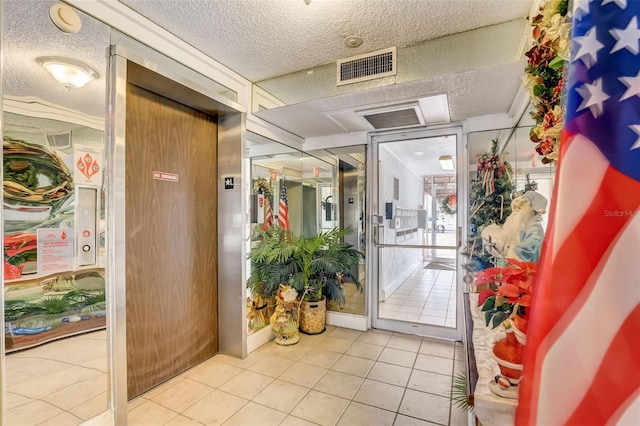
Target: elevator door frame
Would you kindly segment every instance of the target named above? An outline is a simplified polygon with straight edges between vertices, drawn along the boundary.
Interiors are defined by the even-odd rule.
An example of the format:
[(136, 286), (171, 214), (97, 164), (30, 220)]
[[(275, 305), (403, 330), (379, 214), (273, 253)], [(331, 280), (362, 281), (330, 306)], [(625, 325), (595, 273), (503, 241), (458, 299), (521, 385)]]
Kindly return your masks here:
[[(141, 72), (134, 76), (136, 85), (218, 118), (218, 169), (217, 173), (218, 201), (218, 229), (225, 229), (224, 236), (218, 231), (218, 261), (220, 265), (238, 264), (238, 268), (218, 268), (218, 283), (239, 282), (238, 286), (218, 285), (218, 316), (219, 352), (241, 358), (246, 357), (246, 307), (236, 302), (244, 298), (245, 271), (242, 260), (244, 256), (242, 244), (246, 231), (238, 211), (246, 211), (246, 204), (242, 196), (244, 164), (242, 160), (245, 131), (246, 111), (242, 106), (189, 79), (193, 71), (167, 58), (134, 47), (113, 45), (109, 57), (109, 70), (110, 74), (108, 92), (109, 113), (106, 137), (106, 271), (108, 326), (108, 358), (110, 372), (109, 405), (109, 414), (114, 424), (127, 425), (126, 273), (125, 172), (126, 85), (132, 76), (127, 76), (128, 60), (139, 65)], [(234, 185), (225, 186), (225, 179), (233, 177)], [(148, 78), (153, 73), (162, 78)]]

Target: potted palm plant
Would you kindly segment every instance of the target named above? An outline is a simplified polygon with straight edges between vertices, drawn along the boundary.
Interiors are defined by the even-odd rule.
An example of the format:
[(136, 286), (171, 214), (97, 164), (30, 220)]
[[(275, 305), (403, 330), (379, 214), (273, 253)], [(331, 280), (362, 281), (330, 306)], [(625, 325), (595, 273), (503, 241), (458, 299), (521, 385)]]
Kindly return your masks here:
[(289, 246), (291, 257), (294, 261), (295, 271), (291, 276), (290, 284), (301, 293), (299, 315), (299, 323), (301, 331), (308, 334), (316, 334), (321, 333), (325, 330), (326, 310), (327, 299), (337, 301), (339, 305), (344, 305), (344, 294), (342, 286), (345, 277), (350, 277), (361, 290), (360, 282), (351, 273), (351, 268), (358, 265), (363, 257), (361, 253), (352, 246), (344, 242), (344, 237), (353, 231), (349, 228), (343, 229), (336, 227), (326, 232), (322, 232), (311, 237), (292, 236)]
[[(293, 266), (287, 267), (282, 263), (280, 255), (288, 233), (278, 226), (259, 231), (257, 242), (253, 247), (249, 256), (250, 264), (250, 274), (246, 284), (251, 294), (248, 305), (249, 328), (254, 331), (268, 325), (270, 316), (275, 312), (276, 296), (280, 284), (285, 283), (289, 280)], [(289, 258), (288, 263), (292, 263)]]
[(302, 332), (310, 334), (317, 334), (325, 331), (326, 299), (334, 300), (339, 305), (344, 305), (344, 294), (342, 284), (345, 279), (351, 279), (359, 290), (363, 289), (357, 278), (351, 274), (351, 268), (358, 265), (363, 257), (362, 253), (343, 241), (344, 237), (352, 232), (351, 228), (342, 229), (337, 227), (310, 237), (298, 236), (277, 227), (264, 232), (258, 245), (251, 252), (252, 270), (248, 285), (253, 289), (264, 294), (275, 294), (280, 284), (287, 283), (299, 293), (298, 323)]

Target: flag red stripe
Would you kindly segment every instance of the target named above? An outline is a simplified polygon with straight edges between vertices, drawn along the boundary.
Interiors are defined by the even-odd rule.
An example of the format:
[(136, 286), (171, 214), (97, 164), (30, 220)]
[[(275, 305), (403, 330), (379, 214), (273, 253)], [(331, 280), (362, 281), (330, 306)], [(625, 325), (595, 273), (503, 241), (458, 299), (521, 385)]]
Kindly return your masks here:
[[(533, 332), (532, 338), (549, 334), (551, 328), (558, 329), (558, 320), (563, 315), (568, 322), (571, 318), (567, 315), (567, 304), (572, 302), (583, 291), (583, 287), (601, 260), (603, 255), (613, 241), (632, 216), (603, 217), (603, 211), (635, 211), (638, 207), (638, 199), (627, 194), (640, 193), (640, 183), (610, 168), (606, 174), (598, 192), (599, 196), (593, 201), (585, 214), (565, 241), (561, 244), (555, 257), (551, 263), (542, 264), (534, 292), (534, 304), (537, 299), (545, 301), (532, 312), (531, 320), (535, 321), (535, 316), (539, 315), (545, 318)], [(572, 310), (582, 307), (573, 302)], [(558, 277), (558, 271), (565, 271), (562, 277)], [(554, 281), (556, 285), (541, 284)], [(605, 220), (607, 226), (601, 226)], [(549, 241), (553, 235), (548, 235)]]
[[(529, 322), (536, 325), (528, 331), (524, 362), (527, 380), (523, 380), (520, 390), (520, 401), (530, 401), (530, 405), (525, 403), (518, 406), (517, 424), (535, 424), (540, 393), (541, 365), (548, 350), (567, 327), (590, 293), (591, 288), (583, 288), (590, 276), (599, 274), (603, 254), (632, 216), (620, 216), (604, 217), (604, 211), (636, 211), (639, 206), (639, 198), (633, 194), (640, 194), (640, 183), (624, 175), (610, 167), (605, 174), (596, 198), (564, 242), (561, 243), (555, 258), (551, 249), (556, 223), (553, 219), (557, 213), (557, 202), (553, 206), (551, 225), (545, 241), (539, 274), (535, 287), (533, 304), (534, 308)], [(561, 197), (565, 188), (557, 188), (564, 183), (558, 181), (554, 197)], [(566, 309), (569, 302), (573, 302), (572, 307)], [(606, 226), (602, 225), (606, 219)]]
[(640, 306), (636, 306), (632, 313), (628, 316), (613, 340), (585, 396), (566, 424), (573, 425), (605, 425), (619, 409), (640, 386), (640, 341), (637, 336), (640, 329)]

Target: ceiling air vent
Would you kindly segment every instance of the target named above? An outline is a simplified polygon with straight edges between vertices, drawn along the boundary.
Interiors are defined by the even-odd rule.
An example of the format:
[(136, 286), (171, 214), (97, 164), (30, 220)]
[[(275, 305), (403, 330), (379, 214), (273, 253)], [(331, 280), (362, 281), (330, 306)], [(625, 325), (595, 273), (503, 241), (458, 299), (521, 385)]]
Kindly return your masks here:
[(378, 51), (343, 59), (337, 61), (337, 85), (339, 86), (359, 82), (375, 79), (387, 76), (396, 75), (396, 46)]
[(354, 111), (359, 115), (363, 117), (375, 129), (384, 129), (406, 127), (425, 125), (425, 121), (421, 110), (417, 102), (403, 104), (391, 105), (366, 110)]
[(50, 134), (46, 135), (47, 141), (50, 146), (56, 149), (65, 149), (71, 147), (71, 132), (65, 132), (58, 134)]

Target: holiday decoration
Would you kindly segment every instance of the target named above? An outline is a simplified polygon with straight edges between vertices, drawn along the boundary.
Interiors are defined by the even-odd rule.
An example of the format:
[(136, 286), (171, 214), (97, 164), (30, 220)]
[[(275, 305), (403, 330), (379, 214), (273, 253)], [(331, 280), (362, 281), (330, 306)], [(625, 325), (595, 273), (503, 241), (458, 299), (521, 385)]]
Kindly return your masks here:
[(568, 0), (547, 0), (540, 9), (540, 13), (531, 20), (534, 44), (526, 54), (529, 59), (526, 69), (525, 86), (532, 99), (535, 111), (531, 114), (536, 123), (530, 133), (530, 138), (536, 144), (536, 151), (543, 156), (542, 164), (554, 163), (558, 160), (560, 133), (563, 127), (564, 115), (564, 106), (561, 98), (564, 79), (563, 69), (565, 61), (569, 59), (570, 29), (571, 25), (565, 19), (568, 7)]
[(456, 215), (457, 198), (455, 194), (451, 194), (443, 198), (441, 202), (440, 208), (441, 212), (450, 215)]
[(469, 262), (464, 266), (470, 271), (476, 271), (495, 265), (495, 259), (487, 252), (482, 250), (483, 245), (481, 235), (482, 230), (487, 226), (493, 224), (502, 225), (511, 213), (511, 206), (513, 185), (511, 180), (512, 174), (511, 165), (506, 161), (502, 161), (498, 152), (498, 140), (494, 139), (490, 151), (478, 156), (478, 161), (476, 177), (471, 183), (469, 204), (470, 208), (469, 215), (469, 232), (468, 245), (465, 250), (464, 254), (469, 257)]

